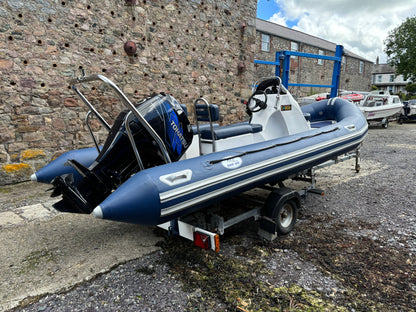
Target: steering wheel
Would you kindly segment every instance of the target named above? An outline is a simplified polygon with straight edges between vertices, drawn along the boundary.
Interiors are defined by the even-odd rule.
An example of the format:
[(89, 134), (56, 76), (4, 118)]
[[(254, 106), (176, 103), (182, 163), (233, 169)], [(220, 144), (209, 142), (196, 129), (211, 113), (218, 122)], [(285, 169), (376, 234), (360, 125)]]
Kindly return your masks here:
[[(267, 107), (267, 95), (265, 91), (264, 90), (260, 90), (251, 95), (247, 103), (247, 110), (253, 113), (253, 112), (257, 112)], [(253, 97), (257, 95), (263, 95), (264, 97), (264, 101), (260, 99), (256, 98)]]

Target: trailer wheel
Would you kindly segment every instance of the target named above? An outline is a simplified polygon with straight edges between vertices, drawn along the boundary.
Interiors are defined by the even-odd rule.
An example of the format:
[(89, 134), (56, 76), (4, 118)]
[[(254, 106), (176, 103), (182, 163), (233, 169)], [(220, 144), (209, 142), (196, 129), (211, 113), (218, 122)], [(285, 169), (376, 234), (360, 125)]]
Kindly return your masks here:
[(289, 200), (285, 202), (279, 208), (279, 209), (276, 221), (276, 229), (278, 234), (283, 235), (290, 233), (293, 229), (295, 225), (297, 216), (297, 205), (295, 201), (293, 200)]
[(272, 192), (269, 196), (266, 202), (265, 207), (265, 211), (268, 211), (267, 215), (274, 221), (276, 234), (281, 235), (285, 235), (289, 233), (293, 230), (297, 219), (297, 214), (300, 203), (299, 198), (294, 196), (287, 196), (282, 194), (278, 192)]
[(382, 124), (382, 128), (387, 129), (388, 127), (389, 121), (387, 120), (383, 123)]

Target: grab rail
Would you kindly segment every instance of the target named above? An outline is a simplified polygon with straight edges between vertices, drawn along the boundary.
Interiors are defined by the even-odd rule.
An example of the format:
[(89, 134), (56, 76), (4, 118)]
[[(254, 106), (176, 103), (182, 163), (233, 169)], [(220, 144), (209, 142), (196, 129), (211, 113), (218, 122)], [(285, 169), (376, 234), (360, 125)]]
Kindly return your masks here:
[(92, 111), (90, 109), (86, 115), (85, 120), (86, 124), (91, 135), (95, 146), (98, 152), (99, 153), (100, 153), (100, 149), (97, 141), (95, 137), (89, 122)]
[[(151, 126), (144, 118), (141, 114), (125, 95), (113, 82), (104, 76), (100, 75), (95, 75), (85, 76), (83, 72), (81, 76), (70, 81), (71, 87), (78, 95), (85, 104), (89, 107), (92, 112), (105, 127), (109, 130), (112, 128), (109, 125), (93, 106), (83, 94), (76, 88), (75, 84), (90, 82), (100, 80), (110, 86), (115, 92), (123, 104), (131, 111), (141, 124), (157, 143), (163, 155), (164, 159), (166, 163), (170, 163), (171, 160), (166, 147), (164, 143), (160, 137)], [(139, 160), (139, 165), (143, 166)]]
[[(88, 106), (90, 110), (98, 119), (101, 124), (109, 131), (110, 131), (111, 127), (105, 120), (98, 112), (94, 107), (88, 100), (75, 86), (76, 85), (71, 85), (72, 88), (86, 105)], [(71, 82), (72, 84), (72, 81)]]
[(126, 125), (126, 131), (131, 144), (138, 163), (141, 171), (142, 170), (144, 169), (144, 166), (140, 156), (136, 145), (134, 139), (133, 135), (130, 128), (130, 122), (133, 117), (131, 110), (127, 115), (126, 118), (125, 127)]
[(197, 99), (196, 99), (194, 103), (194, 110), (196, 122), (197, 130), (199, 141), (199, 152), (201, 156), (202, 154), (202, 146), (200, 129), (199, 125), (200, 117), (198, 113), (198, 104), (201, 100), (205, 105), (207, 114), (206, 118), (207, 118), (210, 125), (211, 136), (212, 140), (212, 152), (216, 151), (215, 143), (215, 139), (213, 127), (213, 122), (211, 114), (210, 104), (209, 103), (205, 98), (201, 97)]

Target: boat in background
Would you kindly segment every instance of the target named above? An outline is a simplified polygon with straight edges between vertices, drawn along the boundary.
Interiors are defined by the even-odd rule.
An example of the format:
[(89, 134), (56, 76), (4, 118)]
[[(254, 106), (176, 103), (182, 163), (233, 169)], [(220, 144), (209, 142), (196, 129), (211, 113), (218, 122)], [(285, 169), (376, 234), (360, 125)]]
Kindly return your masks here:
[(401, 114), (399, 118), (399, 122), (401, 123), (404, 121), (411, 121), (416, 120), (416, 100), (411, 100), (403, 102), (403, 107), (401, 110)]
[(397, 95), (392, 95), (387, 91), (376, 90), (369, 93), (366, 97), (360, 109), (363, 114), (370, 125), (380, 125), (385, 128), (387, 128), (390, 121), (395, 120), (397, 116), (400, 112), (403, 106), (400, 99)]
[(345, 94), (340, 96), (340, 97), (357, 105), (360, 105), (361, 103), (364, 99), (364, 95), (361, 93), (352, 93), (348, 94)]
[[(339, 97), (351, 102), (357, 105), (361, 105), (365, 97), (369, 92), (361, 91), (350, 91), (340, 90), (339, 93)], [(323, 93), (320, 93), (309, 96), (296, 99), (300, 105), (304, 105), (309, 104), (315, 101), (319, 101), (323, 100), (328, 99), (330, 98), (330, 94), (327, 92)]]
[(297, 98), (296, 101), (297, 101), (299, 105), (303, 106), (304, 105), (310, 104), (316, 101), (327, 99), (329, 98), (329, 93), (327, 92), (323, 92), (325, 93), (321, 93), (310, 95), (311, 96), (301, 97)]
[[(98, 218), (138, 224), (157, 225), (179, 219), (202, 208), (253, 188), (266, 185), (282, 185), (282, 181), (311, 168), (358, 149), (367, 134), (368, 124), (356, 105), (339, 98), (328, 99), (300, 107), (278, 77), (265, 78), (257, 82), (246, 105), (249, 121), (223, 126), (217, 125), (220, 116), (218, 106), (207, 102), (203, 97), (194, 102), (194, 118), (196, 125), (190, 125), (186, 110), (171, 96), (165, 93), (156, 94), (133, 104), (113, 82), (101, 75), (81, 76), (71, 82), (73, 88), (90, 110), (107, 129), (109, 133), (104, 145), (67, 152), (32, 175), (32, 181), (51, 183), (54, 187), (53, 196), (61, 196), (61, 200), (53, 206), (60, 211), (91, 214)], [(110, 126), (75, 85), (98, 81), (108, 85), (118, 96), (127, 109), (121, 113)], [(297, 197), (280, 188), (279, 199), (283, 192), (290, 205), (282, 212), (276, 212), (274, 204), (265, 207), (262, 216), (274, 225), (274, 230), (285, 234), (293, 227), (296, 217)]]

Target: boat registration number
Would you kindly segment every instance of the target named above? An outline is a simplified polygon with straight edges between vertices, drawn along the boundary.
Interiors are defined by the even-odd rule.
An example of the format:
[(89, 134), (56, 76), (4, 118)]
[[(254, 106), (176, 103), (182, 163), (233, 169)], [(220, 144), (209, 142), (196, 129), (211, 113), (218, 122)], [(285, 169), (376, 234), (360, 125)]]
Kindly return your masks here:
[(239, 157), (235, 157), (233, 158), (224, 160), (221, 162), (223, 166), (227, 169), (235, 169), (241, 166), (242, 162), (243, 162), (241, 158)]
[(281, 105), (281, 111), (288, 111), (292, 110), (292, 105), (290, 104), (286, 105)]

